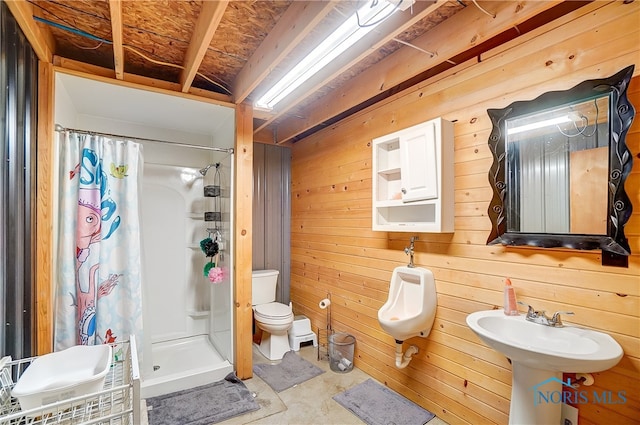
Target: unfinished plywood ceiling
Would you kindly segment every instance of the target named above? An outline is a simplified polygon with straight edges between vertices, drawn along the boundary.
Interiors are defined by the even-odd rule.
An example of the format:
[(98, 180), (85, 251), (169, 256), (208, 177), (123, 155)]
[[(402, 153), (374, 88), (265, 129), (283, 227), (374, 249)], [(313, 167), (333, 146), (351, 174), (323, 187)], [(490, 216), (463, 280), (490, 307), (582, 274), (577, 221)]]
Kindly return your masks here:
[[(70, 1), (17, 0), (6, 3), (19, 20), (40, 58), (65, 68), (76, 69), (112, 78), (199, 95), (230, 103), (251, 103), (358, 9), (387, 0), (319, 1), (164, 1), (80, 0)], [(290, 143), (371, 103), (469, 59), (479, 58), (482, 53), (582, 6), (584, 2), (536, 1), (512, 2), (391, 0), (401, 4), (379, 26), (269, 111), (254, 110), (254, 130), (257, 138), (277, 143)]]

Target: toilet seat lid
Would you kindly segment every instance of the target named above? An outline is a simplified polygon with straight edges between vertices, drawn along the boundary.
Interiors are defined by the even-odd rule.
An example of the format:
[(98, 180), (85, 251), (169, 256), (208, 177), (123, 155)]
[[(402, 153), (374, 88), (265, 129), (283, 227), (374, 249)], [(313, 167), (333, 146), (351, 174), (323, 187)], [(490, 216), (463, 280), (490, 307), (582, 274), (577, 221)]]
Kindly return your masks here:
[(291, 306), (276, 302), (266, 304), (256, 305), (254, 311), (259, 316), (267, 318), (285, 318), (288, 316), (292, 315)]

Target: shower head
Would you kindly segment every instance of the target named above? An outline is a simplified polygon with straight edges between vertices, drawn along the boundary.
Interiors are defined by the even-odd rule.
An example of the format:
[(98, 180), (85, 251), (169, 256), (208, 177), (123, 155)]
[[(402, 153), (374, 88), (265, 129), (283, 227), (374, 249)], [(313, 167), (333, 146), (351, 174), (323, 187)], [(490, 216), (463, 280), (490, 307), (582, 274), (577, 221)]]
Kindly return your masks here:
[(202, 176), (206, 176), (207, 173), (210, 168), (216, 164), (210, 164), (205, 167), (199, 170), (199, 172)]
[(221, 164), (218, 162), (219, 163), (211, 164), (210, 164), (203, 168), (199, 170), (199, 172), (202, 176), (206, 176), (206, 175), (208, 171), (211, 167), (215, 167), (217, 169), (219, 168)]

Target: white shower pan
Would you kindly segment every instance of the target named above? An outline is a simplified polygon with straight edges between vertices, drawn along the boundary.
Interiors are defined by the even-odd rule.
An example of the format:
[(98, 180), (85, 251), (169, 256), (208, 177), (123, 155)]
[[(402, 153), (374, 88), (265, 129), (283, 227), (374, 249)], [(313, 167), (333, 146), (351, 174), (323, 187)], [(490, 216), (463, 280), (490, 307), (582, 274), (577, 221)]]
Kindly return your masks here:
[(142, 398), (148, 398), (203, 385), (222, 380), (226, 376), (233, 371), (233, 366), (216, 351), (208, 340), (206, 334), (190, 337), (155, 343), (152, 346), (154, 370), (149, 378), (144, 378), (141, 387)]

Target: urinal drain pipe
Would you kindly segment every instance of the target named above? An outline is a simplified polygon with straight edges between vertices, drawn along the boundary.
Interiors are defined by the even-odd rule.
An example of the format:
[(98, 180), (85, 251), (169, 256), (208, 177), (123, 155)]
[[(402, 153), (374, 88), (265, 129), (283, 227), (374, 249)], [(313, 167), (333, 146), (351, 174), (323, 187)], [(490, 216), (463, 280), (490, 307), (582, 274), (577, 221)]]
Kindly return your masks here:
[(396, 340), (396, 367), (400, 369), (405, 368), (410, 362), (413, 355), (418, 353), (418, 347), (412, 344), (403, 355), (403, 341)]

